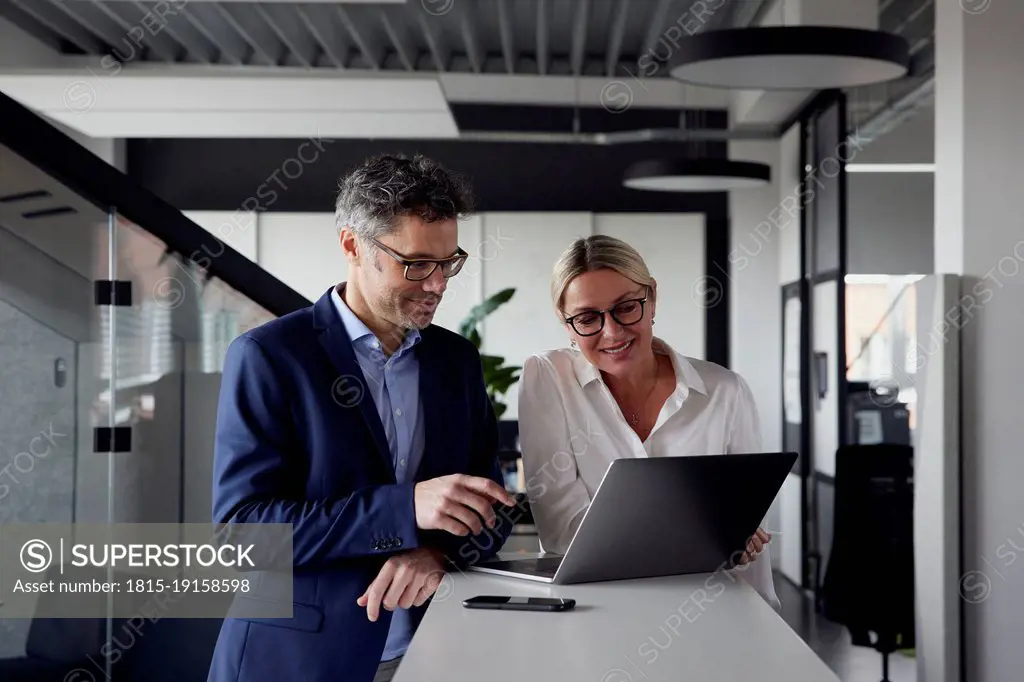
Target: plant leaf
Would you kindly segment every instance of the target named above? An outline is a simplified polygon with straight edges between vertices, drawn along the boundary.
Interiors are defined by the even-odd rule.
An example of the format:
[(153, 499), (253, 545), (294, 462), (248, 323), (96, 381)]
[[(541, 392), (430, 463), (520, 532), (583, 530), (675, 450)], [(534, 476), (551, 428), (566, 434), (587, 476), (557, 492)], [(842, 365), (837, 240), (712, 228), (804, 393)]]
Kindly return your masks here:
[(493, 371), (499, 368), (505, 361), (504, 357), (483, 354), (481, 358), (485, 375), (490, 371)]
[(509, 366), (500, 368), (491, 373), (485, 377), (485, 381), (489, 389), (495, 393), (502, 394), (506, 392), (519, 378), (518, 371), (522, 368)]
[(467, 316), (460, 324), (460, 334), (464, 336), (468, 337), (471, 331), (476, 328), (479, 323), (490, 314), (502, 305), (508, 302), (513, 296), (516, 290), (514, 287), (509, 287), (494, 294), (472, 308)]

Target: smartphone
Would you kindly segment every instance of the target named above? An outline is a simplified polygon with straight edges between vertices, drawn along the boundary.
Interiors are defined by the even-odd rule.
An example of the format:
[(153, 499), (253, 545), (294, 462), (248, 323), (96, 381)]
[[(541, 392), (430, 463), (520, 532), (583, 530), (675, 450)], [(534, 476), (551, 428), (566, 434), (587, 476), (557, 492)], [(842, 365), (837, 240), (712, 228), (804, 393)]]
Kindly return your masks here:
[(537, 598), (481, 595), (463, 601), (463, 606), (467, 608), (507, 610), (552, 611), (564, 611), (572, 609), (576, 603), (574, 599), (549, 598)]

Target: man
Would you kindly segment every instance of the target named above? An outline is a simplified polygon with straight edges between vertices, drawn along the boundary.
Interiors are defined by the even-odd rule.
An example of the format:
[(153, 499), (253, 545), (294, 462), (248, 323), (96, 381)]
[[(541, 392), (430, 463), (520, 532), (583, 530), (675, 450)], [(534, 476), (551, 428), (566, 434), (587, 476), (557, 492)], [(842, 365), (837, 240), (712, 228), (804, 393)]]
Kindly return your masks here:
[(497, 457), (497, 424), (483, 381), (480, 356), (468, 339), (430, 324), (450, 277), (457, 275), (468, 255), (458, 245), (458, 219), (471, 210), (468, 188), (440, 165), (428, 159), (386, 156), (370, 159), (343, 180), (336, 207), (340, 247), (349, 264), (349, 280), (327, 290), (313, 306), (274, 320), (235, 339), (227, 352), (219, 406), (215, 452), (213, 508), (216, 523), (293, 523), (292, 619), (228, 618), (224, 621), (209, 675), (210, 682), (336, 682), (364, 682), (390, 680), (448, 566), (461, 566), (493, 556), (510, 534), (509, 520), (498, 504), (516, 504), (502, 486)]

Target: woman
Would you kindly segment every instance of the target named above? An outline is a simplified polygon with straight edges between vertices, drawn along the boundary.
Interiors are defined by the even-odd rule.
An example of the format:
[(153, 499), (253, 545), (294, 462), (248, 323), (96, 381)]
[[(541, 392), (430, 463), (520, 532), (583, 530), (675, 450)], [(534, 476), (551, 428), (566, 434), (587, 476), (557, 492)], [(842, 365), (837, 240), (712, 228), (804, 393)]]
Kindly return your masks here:
[[(551, 290), (554, 307), (567, 334), (570, 347), (543, 352), (528, 358), (523, 367), (519, 395), (519, 429), (526, 481), (543, 482), (543, 494), (531, 495), (531, 507), (544, 551), (564, 554), (608, 466), (617, 457), (648, 457), (759, 452), (761, 447), (758, 417), (752, 394), (741, 376), (716, 364), (683, 356), (652, 334), (656, 316), (657, 286), (640, 255), (624, 241), (598, 234), (577, 240), (564, 252), (554, 267)], [(768, 535), (758, 528), (740, 562), (754, 564), (738, 569), (766, 600), (778, 609), (767, 548)], [(564, 463), (565, 452), (574, 453), (573, 467)], [(553, 461), (556, 453), (564, 454), (559, 462)]]

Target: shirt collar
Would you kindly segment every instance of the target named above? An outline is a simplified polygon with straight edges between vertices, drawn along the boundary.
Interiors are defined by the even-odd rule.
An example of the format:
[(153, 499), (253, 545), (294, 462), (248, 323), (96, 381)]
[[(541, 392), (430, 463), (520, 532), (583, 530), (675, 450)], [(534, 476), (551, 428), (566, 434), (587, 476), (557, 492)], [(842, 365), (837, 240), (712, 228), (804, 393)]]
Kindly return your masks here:
[[(344, 282), (332, 289), (331, 298), (338, 313), (348, 336), (353, 344), (358, 343), (379, 349), (379, 343), (374, 334), (363, 321), (359, 319), (341, 297), (341, 293), (345, 288)], [(410, 347), (419, 342), (421, 337), (418, 329), (409, 329), (403, 341), (398, 352)]]
[[(655, 337), (654, 344), (669, 356), (673, 364), (679, 386), (707, 395), (707, 388), (698, 371), (687, 358), (673, 349), (661, 339)], [(581, 386), (585, 386), (595, 381), (603, 381), (599, 370), (587, 360), (581, 352), (575, 351), (573, 355), (573, 363), (575, 374)]]

